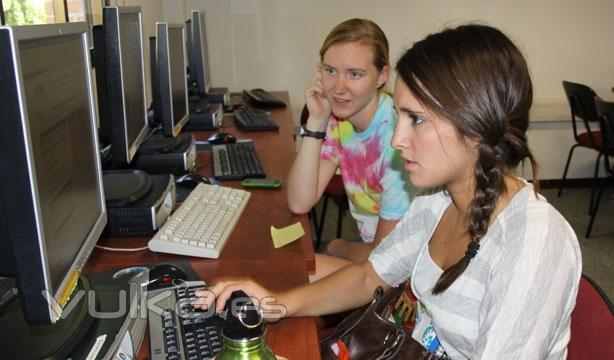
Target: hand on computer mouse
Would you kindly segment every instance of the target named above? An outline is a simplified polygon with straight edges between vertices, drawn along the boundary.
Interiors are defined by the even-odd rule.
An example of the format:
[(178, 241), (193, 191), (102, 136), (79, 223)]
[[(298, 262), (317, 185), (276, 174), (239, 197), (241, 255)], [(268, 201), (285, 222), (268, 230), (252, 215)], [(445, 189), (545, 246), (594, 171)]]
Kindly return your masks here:
[(279, 294), (273, 292), (250, 280), (238, 279), (217, 282), (215, 285), (206, 290), (197, 290), (195, 293), (196, 299), (193, 305), (196, 308), (207, 309), (214, 303), (216, 307), (216, 312), (220, 312), (224, 310), (227, 305), (228, 300), (232, 298), (233, 293), (239, 291), (243, 291), (262, 312), (263, 318), (269, 322), (278, 320), (287, 316), (287, 310), (285, 305), (279, 302)]

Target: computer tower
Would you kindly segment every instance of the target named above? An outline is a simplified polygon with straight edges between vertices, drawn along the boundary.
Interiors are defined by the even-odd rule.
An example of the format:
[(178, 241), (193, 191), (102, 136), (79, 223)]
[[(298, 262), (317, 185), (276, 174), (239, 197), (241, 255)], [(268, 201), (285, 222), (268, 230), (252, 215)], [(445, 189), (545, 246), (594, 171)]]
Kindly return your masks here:
[(230, 106), (230, 93), (228, 87), (212, 87), (207, 94), (206, 98), (210, 103), (214, 103), (221, 104), (225, 107)]
[(108, 216), (108, 221), (105, 230), (105, 235), (109, 237), (129, 237), (152, 236), (160, 228), (172, 211), (175, 205), (176, 194), (174, 176), (169, 174), (163, 175), (150, 175), (138, 170), (121, 170), (117, 171), (104, 172), (103, 178)]
[(161, 136), (154, 136), (140, 146), (131, 166), (138, 169), (144, 170), (148, 173), (153, 174), (173, 174), (177, 175), (192, 171), (195, 165), (197, 153), (195, 140), (192, 134), (181, 134), (174, 138), (168, 138)]
[(223, 118), (223, 108), (221, 104), (215, 103), (210, 103), (205, 99), (200, 98), (197, 100), (191, 100), (189, 103), (190, 113), (188, 122), (185, 124), (183, 129), (187, 131), (202, 131), (215, 130), (221, 127)]

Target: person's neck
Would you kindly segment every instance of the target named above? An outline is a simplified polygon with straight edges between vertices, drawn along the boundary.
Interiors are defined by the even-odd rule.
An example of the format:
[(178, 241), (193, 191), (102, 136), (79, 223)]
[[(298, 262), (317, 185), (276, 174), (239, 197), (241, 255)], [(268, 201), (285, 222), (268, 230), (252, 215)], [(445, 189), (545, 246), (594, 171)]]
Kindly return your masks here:
[[(475, 196), (475, 178), (471, 177), (446, 186), (446, 188), (452, 199), (452, 204), (455, 208), (461, 218), (467, 220), (469, 219), (470, 205)], [(495, 218), (498, 213), (510, 202), (512, 198), (518, 191), (524, 187), (524, 183), (515, 176), (510, 174), (504, 175), (504, 179), (506, 191), (500, 194), (495, 205), (495, 209), (491, 215), (491, 221)]]
[(353, 127), (356, 132), (361, 132), (367, 129), (371, 124), (376, 113), (379, 102), (379, 91), (364, 108), (360, 111), (349, 119)]

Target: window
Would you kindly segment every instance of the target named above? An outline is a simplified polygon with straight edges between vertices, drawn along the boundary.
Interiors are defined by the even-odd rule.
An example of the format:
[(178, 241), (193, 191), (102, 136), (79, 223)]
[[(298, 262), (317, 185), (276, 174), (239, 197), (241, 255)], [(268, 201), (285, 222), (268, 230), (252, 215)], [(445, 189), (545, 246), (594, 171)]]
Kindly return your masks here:
[(11, 25), (23, 25), (86, 21), (91, 24), (98, 24), (102, 22), (101, 15), (104, 0), (0, 0), (0, 16), (2, 24)]
[(63, 3), (62, 1), (46, 0), (2, 0), (3, 17), (6, 25), (46, 24), (48, 23), (65, 22)]

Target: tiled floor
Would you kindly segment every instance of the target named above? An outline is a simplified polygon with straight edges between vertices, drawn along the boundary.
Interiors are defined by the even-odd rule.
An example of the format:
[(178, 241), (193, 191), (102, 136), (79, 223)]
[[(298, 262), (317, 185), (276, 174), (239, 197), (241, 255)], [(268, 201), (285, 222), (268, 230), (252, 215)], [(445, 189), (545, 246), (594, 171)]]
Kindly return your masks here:
[[(582, 189), (565, 189), (561, 198), (556, 197), (557, 189), (545, 189), (540, 192), (562, 213), (575, 230), (581, 247), (583, 260), (583, 272), (595, 280), (606, 292), (612, 301), (614, 298), (614, 195), (611, 188), (607, 189), (604, 194), (597, 215), (591, 237), (587, 240), (584, 236), (589, 222), (588, 208), (590, 189), (580, 188)], [(334, 204), (329, 202), (323, 237), (324, 241), (329, 240), (335, 236), (336, 230), (337, 209)], [(358, 239), (355, 222), (348, 213), (344, 219), (343, 238), (356, 240)], [(317, 208), (321, 212), (321, 202)]]

